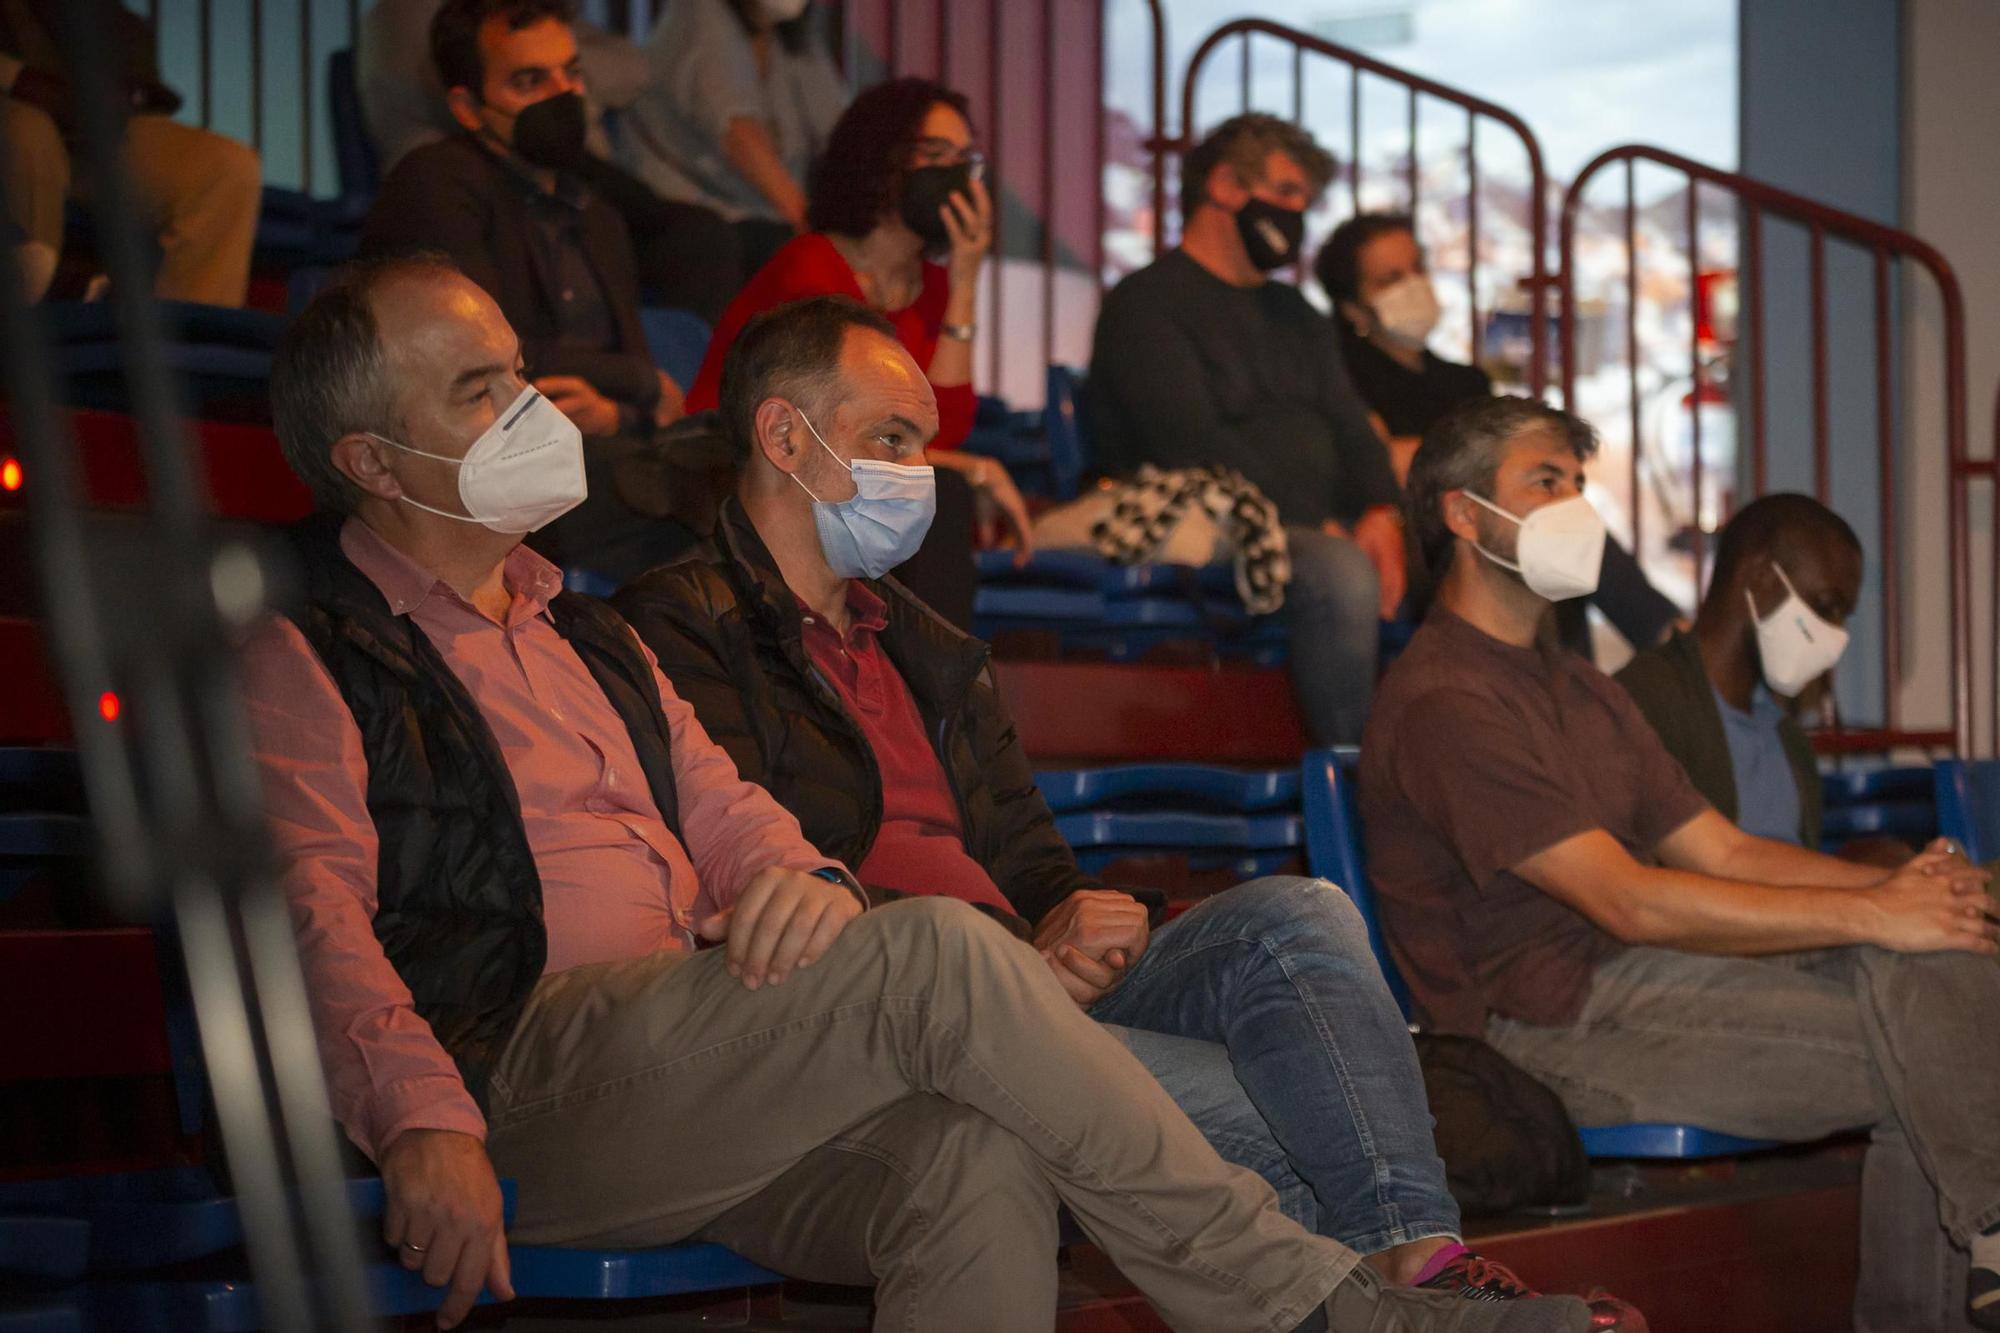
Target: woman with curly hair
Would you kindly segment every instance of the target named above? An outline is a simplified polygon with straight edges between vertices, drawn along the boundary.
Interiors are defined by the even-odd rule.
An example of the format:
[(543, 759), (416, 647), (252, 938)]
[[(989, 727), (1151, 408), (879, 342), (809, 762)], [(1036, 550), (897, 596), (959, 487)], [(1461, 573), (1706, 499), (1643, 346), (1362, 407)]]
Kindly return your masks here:
[(972, 380), (975, 301), (979, 275), (992, 240), (992, 208), (963, 95), (932, 81), (904, 77), (860, 94), (835, 126), (813, 177), (809, 217), (812, 230), (787, 244), (755, 275), (722, 315), (686, 403), (691, 413), (716, 406), (723, 362), (744, 324), (761, 312), (806, 296), (846, 295), (881, 311), (894, 325), (904, 346), (926, 373), (936, 396), (940, 425), (927, 457), (939, 470), (939, 513), (922, 551), (898, 574), (936, 609), (959, 625), (969, 624), (973, 586), (969, 550), (973, 529), (1004, 525), (1021, 551), (1029, 549), (1029, 521), (1019, 492), (999, 461), (957, 452), (972, 427), (975, 404)]

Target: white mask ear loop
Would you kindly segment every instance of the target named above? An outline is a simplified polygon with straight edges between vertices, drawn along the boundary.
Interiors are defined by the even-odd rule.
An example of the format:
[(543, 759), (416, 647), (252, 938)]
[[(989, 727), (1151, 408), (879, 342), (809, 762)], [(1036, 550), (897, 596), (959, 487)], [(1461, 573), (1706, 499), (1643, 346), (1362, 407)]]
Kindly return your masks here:
[[(464, 460), (418, 450), (390, 439), (372, 431), (364, 431), (369, 437), (400, 451), (421, 457), (462, 467)], [(430, 506), (414, 499), (406, 492), (398, 498), (403, 502), (430, 514), (460, 521), (477, 524), (481, 521), (466, 514), (457, 514)]]
[[(818, 444), (838, 464), (851, 473), (853, 469), (851, 464), (844, 462), (833, 452), (801, 409), (794, 407), (793, 409)], [(797, 473), (789, 474), (794, 482), (812, 498), (815, 503), (827, 503), (820, 500), (799, 478)]]
[[(1514, 522), (1518, 528), (1526, 523), (1524, 518), (1514, 515), (1467, 488), (1462, 493), (1494, 514)], [(1476, 550), (1497, 566), (1517, 574), (1523, 574), (1522, 566), (1516, 561), (1509, 561), (1488, 550), (1478, 541), (1474, 539), (1473, 544)]]
[(1791, 584), (1788, 576), (1779, 562), (1772, 560), (1770, 563), (1772, 570), (1776, 573), (1790, 598), (1798, 598), (1795, 586)]

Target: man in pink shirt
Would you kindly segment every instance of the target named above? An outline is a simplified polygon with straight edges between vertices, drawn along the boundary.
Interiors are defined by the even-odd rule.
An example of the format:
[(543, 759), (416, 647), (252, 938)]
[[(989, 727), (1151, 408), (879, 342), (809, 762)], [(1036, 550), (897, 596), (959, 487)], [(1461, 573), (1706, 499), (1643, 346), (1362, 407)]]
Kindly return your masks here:
[[(1383, 1288), (1351, 1251), (1292, 1226), (1260, 1180), (1223, 1164), (1136, 1061), (1076, 1009), (1041, 959), (965, 904), (937, 898), (868, 910), (854, 878), (808, 846), (791, 816), (735, 773), (623, 622), (603, 604), (560, 591), (560, 574), (518, 543), (582, 498), (580, 439), (561, 414), (528, 387), (515, 336), (488, 296), (442, 261), (406, 260), (354, 269), (295, 320), (273, 368), (273, 407), (287, 458), (330, 513), (299, 531), (307, 597), (247, 650), (247, 692), (318, 1034), (340, 1124), (381, 1168), (388, 1195), (384, 1238), (433, 1284), (450, 1287), (439, 1322), (459, 1321), (482, 1288), (511, 1297), (497, 1176), (518, 1182), (517, 1239), (637, 1247), (701, 1236), (811, 1279), (877, 1283), (880, 1328), (1047, 1329), (1055, 1297), (1056, 1203), (1061, 1202), (1176, 1326), (1209, 1329), (1583, 1330), (1580, 1302), (1489, 1306)], [(920, 436), (936, 430), (935, 404), (913, 365), (897, 408)]]

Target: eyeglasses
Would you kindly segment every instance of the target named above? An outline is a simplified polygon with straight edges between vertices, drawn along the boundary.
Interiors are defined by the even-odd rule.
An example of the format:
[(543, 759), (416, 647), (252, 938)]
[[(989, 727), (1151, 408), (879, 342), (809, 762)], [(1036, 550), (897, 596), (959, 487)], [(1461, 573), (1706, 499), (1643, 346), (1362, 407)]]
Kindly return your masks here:
[(982, 152), (941, 138), (930, 137), (916, 140), (912, 153), (912, 164), (917, 167), (971, 165), (975, 175), (983, 174), (986, 158)]

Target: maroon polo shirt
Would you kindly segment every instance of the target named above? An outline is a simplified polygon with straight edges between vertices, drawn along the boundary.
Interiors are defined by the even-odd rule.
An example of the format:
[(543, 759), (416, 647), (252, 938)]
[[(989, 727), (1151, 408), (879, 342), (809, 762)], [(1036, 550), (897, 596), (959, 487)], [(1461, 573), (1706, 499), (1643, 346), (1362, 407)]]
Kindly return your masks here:
[(922, 718), (904, 679), (880, 644), (878, 635), (886, 625), (886, 603), (859, 580), (848, 580), (846, 597), (851, 623), (844, 637), (803, 602), (803, 643), (810, 658), (841, 699), (872, 749), (881, 776), (883, 814), (879, 831), (863, 862), (853, 869), (862, 883), (914, 895), (950, 896), (1013, 913), (1014, 909), (985, 870), (965, 849), (960, 809), (939, 759), (926, 736)]

